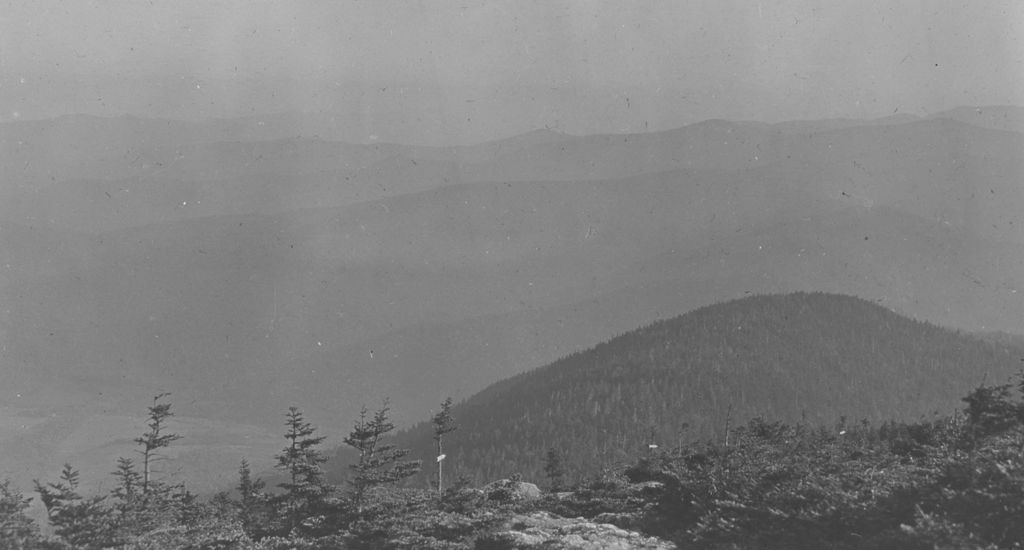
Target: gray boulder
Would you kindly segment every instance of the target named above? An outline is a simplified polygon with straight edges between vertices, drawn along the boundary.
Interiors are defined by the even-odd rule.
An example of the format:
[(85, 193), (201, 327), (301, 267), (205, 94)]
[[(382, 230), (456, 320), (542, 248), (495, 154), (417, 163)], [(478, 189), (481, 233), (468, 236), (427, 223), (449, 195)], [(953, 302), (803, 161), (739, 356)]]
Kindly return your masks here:
[(542, 494), (537, 485), (527, 482), (505, 479), (492, 482), (482, 488), (488, 500), (500, 502), (518, 502), (535, 500), (541, 498)]

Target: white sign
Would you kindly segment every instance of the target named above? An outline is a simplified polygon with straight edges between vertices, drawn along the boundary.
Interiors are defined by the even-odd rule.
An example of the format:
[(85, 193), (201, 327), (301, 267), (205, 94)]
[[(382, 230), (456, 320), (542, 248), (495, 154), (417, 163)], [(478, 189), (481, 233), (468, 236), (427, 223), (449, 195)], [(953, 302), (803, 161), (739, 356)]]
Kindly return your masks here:
[(436, 459), (437, 462), (440, 462), (446, 458), (446, 455), (444, 454), (440, 454)]

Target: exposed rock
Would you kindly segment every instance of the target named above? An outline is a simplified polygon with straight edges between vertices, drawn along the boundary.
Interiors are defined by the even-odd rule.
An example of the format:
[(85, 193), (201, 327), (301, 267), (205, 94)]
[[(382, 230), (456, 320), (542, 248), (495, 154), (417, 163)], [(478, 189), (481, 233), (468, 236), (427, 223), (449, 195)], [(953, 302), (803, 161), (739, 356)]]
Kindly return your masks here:
[(611, 524), (626, 529), (634, 528), (640, 525), (643, 517), (641, 513), (637, 512), (607, 512), (596, 515), (593, 519), (594, 522)]
[(543, 495), (537, 485), (531, 483), (506, 479), (502, 479), (493, 482), (485, 486), (483, 490), (486, 495), (488, 500), (493, 500), (501, 502), (516, 502), (534, 500), (538, 499)]
[(497, 531), (479, 538), (476, 543), (476, 548), (482, 550), (523, 550), (556, 548), (574, 550), (633, 549), (667, 550), (677, 548), (673, 544), (654, 537), (649, 537), (608, 524), (597, 523), (580, 518), (571, 519), (558, 517), (545, 512), (538, 512), (529, 514), (513, 516)]
[(654, 491), (658, 491), (664, 489), (665, 485), (662, 481), (645, 481), (643, 482), (631, 484), (630, 488), (635, 492), (640, 493)]

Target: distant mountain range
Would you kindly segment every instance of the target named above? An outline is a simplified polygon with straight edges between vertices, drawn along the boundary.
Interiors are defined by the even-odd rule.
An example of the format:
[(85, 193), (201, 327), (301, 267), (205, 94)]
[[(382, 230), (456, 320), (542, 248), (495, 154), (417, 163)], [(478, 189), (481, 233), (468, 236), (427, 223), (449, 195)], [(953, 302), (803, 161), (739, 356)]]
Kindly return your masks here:
[(132, 118), (72, 117), (0, 124), (0, 399), (0, 475), (22, 480), (56, 471), (64, 460), (76, 462), (86, 480), (104, 478), (118, 455), (128, 455), (150, 396), (171, 390), (183, 436), (172, 464), (198, 483), (222, 482), (244, 454), (259, 469), (280, 445), (281, 412), (296, 404), (335, 441), (346, 432), (360, 407), (390, 395), (398, 423), (419, 421), (447, 395), (463, 399), (496, 381), (545, 364), (659, 319), (749, 294), (820, 290), (855, 295), (911, 317), (959, 329), (1024, 334), (1024, 154), (1020, 107), (961, 108), (926, 119), (899, 115), (876, 121), (830, 120), (768, 124), (714, 120), (654, 134), (575, 136), (542, 131), (474, 146), (446, 147), (341, 143), (329, 120), (290, 115), (190, 123)]
[[(722, 443), (728, 422), (734, 428), (756, 417), (816, 428), (869, 421), (875, 425), (891, 420), (913, 420), (948, 414), (964, 405), (960, 398), (981, 384), (1003, 383), (1024, 366), (1024, 346), (1018, 341), (992, 341), (908, 318), (864, 299), (825, 293), (751, 296), (709, 306), (623, 334), (594, 347), (492, 385), (452, 409), (460, 428), (446, 437), (447, 470), (453, 479), (463, 475), (479, 481), (505, 477), (517, 472), (535, 480), (543, 479), (543, 461), (549, 447), (560, 451), (577, 476), (592, 475), (619, 462), (628, 463), (647, 452), (651, 443), (667, 449), (711, 438)], [(398, 445), (415, 450), (427, 465), (433, 462), (433, 427), (426, 421), (399, 435)]]

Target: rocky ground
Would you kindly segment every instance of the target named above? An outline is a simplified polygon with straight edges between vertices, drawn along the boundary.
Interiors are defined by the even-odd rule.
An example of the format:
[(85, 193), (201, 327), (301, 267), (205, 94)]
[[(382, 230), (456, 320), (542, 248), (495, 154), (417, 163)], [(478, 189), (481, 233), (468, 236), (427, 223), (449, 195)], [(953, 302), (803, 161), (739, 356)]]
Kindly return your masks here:
[(516, 550), (545, 549), (556, 548), (574, 550), (594, 550), (605, 549), (612, 550), (643, 549), (658, 550), (675, 548), (675, 545), (654, 537), (650, 537), (606, 523), (598, 523), (581, 518), (563, 518), (547, 512), (535, 512), (528, 514), (518, 514), (508, 519), (502, 528), (477, 540), (476, 545), (477, 549)]

